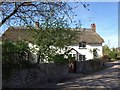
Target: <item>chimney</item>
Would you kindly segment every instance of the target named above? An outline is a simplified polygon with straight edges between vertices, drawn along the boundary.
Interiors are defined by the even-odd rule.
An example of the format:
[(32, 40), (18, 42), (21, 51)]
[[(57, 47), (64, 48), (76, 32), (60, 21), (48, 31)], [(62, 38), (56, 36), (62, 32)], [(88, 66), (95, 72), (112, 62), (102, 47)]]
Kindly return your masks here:
[(35, 27), (38, 28), (39, 28), (39, 22), (35, 22)]
[(91, 27), (92, 31), (96, 32), (96, 26), (94, 22), (92, 25), (91, 23)]

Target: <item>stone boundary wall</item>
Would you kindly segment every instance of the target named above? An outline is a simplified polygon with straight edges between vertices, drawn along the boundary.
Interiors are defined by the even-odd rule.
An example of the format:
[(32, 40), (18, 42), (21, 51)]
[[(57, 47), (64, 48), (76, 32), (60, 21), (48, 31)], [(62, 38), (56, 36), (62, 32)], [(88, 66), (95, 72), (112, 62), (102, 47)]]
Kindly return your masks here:
[(76, 61), (76, 73), (90, 73), (96, 70), (97, 69), (104, 67), (102, 66), (104, 65), (102, 60), (89, 60), (85, 61)]
[(67, 77), (68, 73), (68, 65), (55, 64), (51, 63), (42, 63), (44, 64), (39, 64), (39, 65), (34, 67), (34, 68), (14, 70), (12, 74), (11, 73), (11, 77), (7, 80), (2, 80), (2, 87), (5, 88), (34, 88), (41, 87), (49, 82), (56, 82), (63, 79)]

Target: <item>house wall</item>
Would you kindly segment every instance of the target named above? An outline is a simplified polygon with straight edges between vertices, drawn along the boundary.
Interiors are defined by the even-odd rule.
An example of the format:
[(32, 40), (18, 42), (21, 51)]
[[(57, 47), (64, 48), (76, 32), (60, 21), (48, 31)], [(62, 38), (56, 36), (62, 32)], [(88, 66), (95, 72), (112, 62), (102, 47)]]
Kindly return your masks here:
[[(69, 54), (76, 54), (76, 51), (75, 50), (77, 50), (80, 54), (77, 54), (79, 55), (81, 54), (86, 56), (86, 60), (93, 59), (93, 52), (90, 52), (93, 51), (93, 49), (97, 48), (98, 49), (97, 52), (98, 52), (99, 57), (102, 57), (103, 55), (102, 55), (102, 52), (103, 50), (102, 50), (102, 44), (87, 44), (86, 47), (83, 48), (81, 47), (81, 48), (79, 48), (79, 45), (73, 45), (68, 47), (74, 48), (75, 50), (73, 50)], [(78, 57), (79, 60), (79, 57)], [(76, 55), (77, 56), (77, 55)], [(76, 57), (77, 58), (77, 57)]]
[(98, 50), (97, 51), (99, 55), (99, 57), (102, 57), (103, 55), (103, 51), (102, 44), (89, 44), (89, 45), (92, 49), (97, 48)]
[(33, 57), (35, 62), (37, 62), (37, 51), (40, 49), (36, 47), (38, 46), (36, 45), (31, 44), (33, 43), (29, 43), (28, 45), (31, 50), (32, 54), (32, 58)]
[[(86, 47), (83, 47), (79, 48), (79, 45), (76, 44), (76, 45), (67, 46), (70, 48), (74, 48), (75, 50), (71, 50), (72, 51), (68, 54), (73, 54), (71, 55), (75, 54), (76, 57), (74, 58), (77, 60), (79, 60), (79, 55), (85, 55), (86, 56), (86, 60), (93, 59), (93, 52), (90, 51), (94, 51), (92, 50), (96, 48), (99, 50), (97, 50), (99, 58), (100, 57), (104, 56), (103, 55), (102, 44), (87, 44)], [(37, 52), (39, 49), (39, 47), (38, 49), (36, 45), (31, 45), (33, 44), (29, 43), (29, 46), (31, 50), (32, 50), (32, 49), (36, 50), (36, 52), (33, 52), (33, 56), (35, 60), (36, 62), (37, 60)], [(64, 54), (65, 50), (58, 50), (57, 53), (62, 54)], [(77, 51), (75, 51), (76, 49), (79, 53), (78, 56), (76, 52)], [(31, 51), (31, 52), (32, 52), (33, 51)], [(46, 61), (45, 60), (45, 62), (46, 62)]]

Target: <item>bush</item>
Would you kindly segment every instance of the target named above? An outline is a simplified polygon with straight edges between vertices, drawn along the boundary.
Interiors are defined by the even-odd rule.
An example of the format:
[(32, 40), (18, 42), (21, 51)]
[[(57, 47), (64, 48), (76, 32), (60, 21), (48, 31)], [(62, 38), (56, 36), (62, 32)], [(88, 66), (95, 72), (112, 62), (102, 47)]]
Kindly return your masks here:
[(68, 63), (68, 59), (64, 58), (64, 55), (60, 55), (58, 54), (56, 55), (52, 58), (52, 59), (54, 63), (63, 64), (67, 64)]
[(113, 51), (112, 50), (109, 54), (109, 57), (112, 59), (117, 59), (117, 53)]
[(102, 60), (106, 62), (106, 61), (110, 61), (111, 59), (112, 58), (108, 55), (103, 55)]
[(17, 68), (26, 68), (31, 67), (32, 63), (29, 59), (28, 61), (28, 56), (27, 56), (29, 52), (28, 44), (24, 42), (16, 42), (16, 43), (9, 41), (4, 41), (2, 44), (2, 64), (3, 74), (3, 78), (6, 77), (4, 78), (9, 78), (10, 75), (13, 70)]

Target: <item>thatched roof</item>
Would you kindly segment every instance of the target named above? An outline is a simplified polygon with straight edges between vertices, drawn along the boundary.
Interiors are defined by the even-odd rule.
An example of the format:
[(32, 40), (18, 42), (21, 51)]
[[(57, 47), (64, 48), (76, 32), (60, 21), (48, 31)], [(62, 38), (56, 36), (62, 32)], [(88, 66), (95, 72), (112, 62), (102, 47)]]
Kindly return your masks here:
[[(32, 36), (34, 32), (28, 28), (24, 27), (9, 27), (4, 33), (2, 36), (2, 40), (6, 40), (6, 39), (14, 41), (22, 40), (26, 40), (31, 41), (32, 40)], [(83, 28), (77, 29), (73, 28), (70, 30), (76, 30), (78, 32), (77, 37), (77, 39), (73, 42), (76, 44), (77, 44), (82, 41), (87, 42), (85, 43), (90, 43), (94, 44), (94, 43), (98, 44), (99, 43), (103, 43), (104, 41), (97, 33), (93, 31), (89, 28)]]
[(27, 27), (10, 27), (2, 34), (2, 38), (3, 42), (5, 40), (17, 41), (22, 40), (27, 40), (31, 41), (32, 40), (31, 36), (32, 38), (33, 33), (34, 32)]
[(82, 41), (87, 43), (88, 44), (100, 44), (104, 42), (104, 41), (100, 35), (98, 34), (96, 34), (98, 33), (94, 31), (90, 28), (79, 28), (77, 29), (73, 28), (70, 30), (76, 30), (77, 32), (77, 38), (74, 42), (74, 44), (78, 44), (79, 42), (83, 42)]
[(80, 35), (78, 36), (79, 38), (79, 42), (83, 41), (90, 44), (90, 43), (93, 44), (103, 43), (105, 41), (99, 36), (101, 35), (99, 35), (95, 32), (89, 29), (85, 29), (87, 30), (84, 30), (80, 32), (79, 31)]

